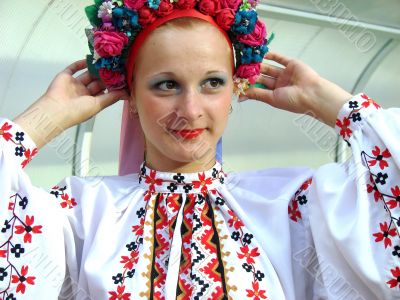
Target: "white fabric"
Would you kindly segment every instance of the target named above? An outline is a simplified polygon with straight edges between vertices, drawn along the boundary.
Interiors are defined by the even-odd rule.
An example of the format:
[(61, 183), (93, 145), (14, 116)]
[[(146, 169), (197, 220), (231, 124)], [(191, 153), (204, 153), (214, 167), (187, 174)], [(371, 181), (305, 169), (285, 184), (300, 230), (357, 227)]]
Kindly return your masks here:
[[(307, 168), (293, 168), (271, 169), (227, 174), (227, 182), (215, 186), (217, 190), (253, 235), (258, 244), (261, 255), (260, 264), (265, 272), (267, 299), (400, 299), (400, 282), (393, 288), (396, 271), (400, 266), (400, 244), (399, 236), (400, 196), (396, 198), (396, 186), (400, 186), (400, 118), (400, 109), (378, 110), (370, 102), (369, 106), (360, 110), (362, 120), (350, 121), (351, 137), (345, 136), (351, 145), (353, 156), (346, 164), (327, 164), (314, 171)], [(87, 178), (67, 177), (52, 189), (53, 194), (32, 185), (21, 165), (26, 158), (15, 155), (16, 144), (5, 138), (4, 124), (13, 125), (9, 130), (15, 142), (15, 133), (23, 130), (7, 119), (0, 119), (0, 226), (6, 227), (5, 221), (13, 220), (13, 235), (9, 229), (0, 233), (0, 272), (0, 299), (6, 299), (11, 294), (17, 299), (113, 299), (109, 291), (117, 291), (112, 276), (118, 274), (122, 256), (127, 255), (127, 236), (132, 236), (132, 226), (136, 224), (138, 207), (142, 203), (147, 187), (143, 181), (139, 183), (138, 174)], [(232, 275), (229, 280), (239, 291), (231, 291), (229, 295), (232, 299), (264, 299), (253, 296), (246, 298), (248, 283), (244, 277)], [(357, 94), (345, 105), (337, 117), (340, 121), (359, 112), (352, 108), (351, 101), (357, 101), (360, 109), (362, 103), (366, 106), (366, 94)], [(23, 241), (25, 233), (16, 233), (19, 219), (25, 221), (27, 217), (34, 216), (33, 226), (42, 225), (31, 233), (31, 242)], [(176, 238), (182, 220), (179, 216), (172, 245), (174, 254), (169, 269), (178, 272), (181, 238)], [(25, 277), (34, 276), (34, 284), (25, 283), (25, 292), (17, 291), (18, 278), (12, 264), (19, 273), (23, 266), (30, 266)], [(120, 299), (146, 299), (130, 288), (146, 285), (135, 275), (127, 284), (122, 294), (129, 292), (132, 296)], [(380, 161), (372, 162), (379, 155), (376, 146), (382, 151), (387, 148), (392, 156), (383, 159), (389, 164), (381, 168)], [(176, 291), (177, 274), (168, 274), (166, 291)], [(141, 255), (136, 265), (136, 273), (148, 272), (146, 262)], [(18, 259), (10, 249), (18, 243), (26, 249)], [(36, 147), (25, 133), (23, 145), (27, 151)], [(379, 238), (385, 222), (389, 227), (387, 238)], [(29, 200), (24, 210), (19, 203), (24, 196)], [(293, 211), (299, 211), (301, 218), (293, 217)], [(54, 196), (55, 191), (62, 193), (64, 198)], [(8, 265), (7, 275), (1, 273)], [(13, 195), (21, 196), (13, 202)], [(145, 232), (144, 238), (152, 233)], [(175, 296), (166, 295), (169, 300)], [(219, 220), (224, 216), (221, 211)], [(373, 189), (373, 183), (379, 191)]]

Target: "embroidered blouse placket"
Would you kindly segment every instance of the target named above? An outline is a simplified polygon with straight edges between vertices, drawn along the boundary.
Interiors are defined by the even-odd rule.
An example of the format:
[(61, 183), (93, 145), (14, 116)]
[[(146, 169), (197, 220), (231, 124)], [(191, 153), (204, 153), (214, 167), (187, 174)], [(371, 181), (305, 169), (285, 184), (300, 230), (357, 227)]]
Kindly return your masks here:
[(204, 172), (194, 173), (172, 173), (155, 171), (142, 164), (139, 181), (144, 190), (143, 205), (136, 212), (138, 218), (132, 229), (136, 235), (131, 253), (122, 257), (123, 268), (121, 280), (115, 280), (117, 276), (113, 277), (115, 285), (114, 291), (109, 291), (110, 295), (118, 295), (118, 290), (125, 290), (127, 273), (137, 277), (133, 281), (142, 285), (136, 287), (141, 297), (159, 299), (197, 299), (224, 299), (234, 297), (233, 293), (243, 288), (238, 281), (247, 278), (243, 296), (258, 295), (262, 299), (267, 296), (265, 274), (259, 263), (260, 249), (253, 235), (245, 230), (245, 225), (227, 205), (220, 192), (227, 175), (223, 172), (221, 164), (217, 162), (212, 168)]

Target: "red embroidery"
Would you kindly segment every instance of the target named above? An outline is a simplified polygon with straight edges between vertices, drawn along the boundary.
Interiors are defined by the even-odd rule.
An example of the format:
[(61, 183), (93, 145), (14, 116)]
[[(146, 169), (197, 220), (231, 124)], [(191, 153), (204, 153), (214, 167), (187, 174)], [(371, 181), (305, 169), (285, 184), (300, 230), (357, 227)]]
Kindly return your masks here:
[(247, 297), (251, 297), (254, 299), (252, 300), (267, 299), (266, 292), (265, 290), (260, 290), (259, 287), (259, 283), (256, 281), (255, 280), (252, 284), (253, 289), (252, 290), (246, 289), (247, 295)]
[(390, 229), (386, 221), (385, 223), (380, 223), (380, 228), (381, 232), (374, 233), (374, 234), (372, 235), (376, 237), (375, 242), (381, 242), (383, 239), (385, 248), (389, 247), (387, 246), (392, 246), (392, 242), (390, 238), (396, 236), (396, 228), (394, 227)]
[(34, 282), (34, 281), (36, 277), (32, 276), (27, 276), (28, 272), (28, 266), (22, 266), (21, 270), (19, 275), (12, 275), (12, 283), (18, 283), (16, 290), (17, 293), (20, 292), (23, 294), (25, 293), (26, 287), (25, 283), (32, 285), (36, 284)]
[(68, 193), (64, 192), (67, 190), (67, 186), (62, 187), (56, 186), (54, 186), (50, 192), (50, 194), (53, 194), (57, 199), (60, 195), (62, 200), (61, 202), (60, 200), (60, 205), (62, 208), (66, 208), (71, 209), (77, 205), (77, 203), (75, 200), (75, 198), (69, 196)]
[(13, 143), (16, 147), (15, 148), (15, 156), (18, 157), (22, 157), (26, 158), (21, 162), (21, 168), (25, 168), (27, 165), (38, 152), (38, 148), (30, 149), (26, 148), (23, 143), (25, 134), (26, 133), (22, 131), (16, 132), (12, 132), (14, 131), (13, 124), (8, 124), (8, 122), (6, 122), (1, 126), (0, 131), (0, 136), (1, 138), (2, 136), (5, 141)]
[(124, 293), (125, 287), (124, 285), (120, 285), (118, 286), (117, 287), (117, 292), (109, 292), (110, 296), (109, 300), (130, 300), (130, 293)]
[[(24, 236), (24, 242), (27, 243), (31, 243), (32, 239), (32, 235), (31, 232), (35, 234), (43, 233), (41, 231), (42, 226), (40, 225), (32, 226), (34, 222), (34, 216), (29, 217), (27, 214), (25, 221), (25, 225), (24, 223), (23, 226), (17, 225), (19, 226), (15, 226), (15, 232), (16, 234), (20, 234), (25, 233)], [(22, 220), (21, 223), (23, 223)]]
[(299, 204), (304, 205), (308, 202), (307, 197), (308, 190), (312, 183), (312, 178), (308, 178), (300, 187), (296, 192), (295, 194), (289, 203), (288, 207), (288, 211), (289, 217), (292, 221), (297, 222), (301, 219), (302, 219), (302, 214), (299, 208)]
[(350, 126), (350, 122), (349, 118), (345, 117), (342, 121), (338, 119), (336, 121), (336, 127), (337, 125), (340, 129), (340, 134), (343, 138), (350, 137), (352, 133), (352, 130), (348, 127)]

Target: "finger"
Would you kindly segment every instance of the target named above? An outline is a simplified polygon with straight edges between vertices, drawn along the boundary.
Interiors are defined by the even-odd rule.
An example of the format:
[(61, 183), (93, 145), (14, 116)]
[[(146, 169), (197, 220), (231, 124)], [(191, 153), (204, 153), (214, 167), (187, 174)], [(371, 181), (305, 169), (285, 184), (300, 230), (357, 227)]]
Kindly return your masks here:
[(279, 67), (264, 63), (262, 63), (260, 67), (260, 72), (263, 74), (273, 77), (278, 78), (284, 70), (284, 69)]
[(287, 66), (291, 59), (280, 54), (276, 52), (270, 51), (264, 56), (264, 58), (275, 61), (281, 64), (282, 65)]
[(119, 100), (124, 99), (127, 95), (126, 91), (124, 90), (117, 90), (113, 91), (109, 91), (111, 92), (101, 94), (101, 92), (97, 97), (96, 95), (96, 100), (97, 100), (99, 105), (100, 105), (101, 110), (113, 104)]
[(76, 72), (81, 70), (87, 67), (86, 59), (84, 59), (76, 61), (67, 67), (64, 71), (65, 72), (71, 75), (75, 74)]
[(82, 84), (87, 85), (91, 83), (93, 81), (98, 79), (90, 75), (91, 74), (87, 71), (85, 71), (85, 72), (76, 77), (76, 79), (80, 81)]
[(271, 76), (267, 76), (260, 74), (262, 75), (258, 77), (257, 82), (262, 84), (266, 86), (270, 89), (275, 89), (276, 83), (276, 78), (270, 77)]
[(273, 91), (259, 88), (251, 88), (246, 91), (246, 96), (250, 99), (252, 99), (260, 101), (271, 105), (274, 106), (273, 102)]
[(87, 84), (87, 89), (88, 89), (90, 94), (92, 95), (96, 95), (98, 94), (106, 88), (103, 82), (102, 81), (97, 79), (98, 80), (92, 81), (88, 86)]

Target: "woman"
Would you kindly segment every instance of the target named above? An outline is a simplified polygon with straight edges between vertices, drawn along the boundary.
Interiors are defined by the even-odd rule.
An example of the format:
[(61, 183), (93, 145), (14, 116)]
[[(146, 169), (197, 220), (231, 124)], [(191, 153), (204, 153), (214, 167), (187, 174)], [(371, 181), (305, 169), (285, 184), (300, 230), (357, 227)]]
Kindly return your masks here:
[[(335, 128), (352, 147), (353, 158), (345, 164), (328, 164), (316, 170), (293, 168), (226, 174), (215, 157), (217, 144), (227, 123), (234, 86), (231, 45), (222, 32), (210, 22), (186, 17), (174, 19), (153, 30), (142, 43), (131, 66), (130, 90), (114, 90), (104, 94), (104, 83), (85, 72), (75, 78), (73, 74), (87, 67), (85, 60), (76, 62), (57, 75), (44, 95), (13, 121), (2, 119), (0, 125), (2, 206), (0, 217), (4, 224), (1, 231), (0, 258), (0, 299), (228, 299), (400, 299), (400, 260), (399, 227), (400, 197), (398, 159), (398, 110), (382, 110), (365, 94), (352, 95), (320, 76), (301, 61), (270, 51), (264, 58), (280, 63), (283, 69), (261, 62), (261, 75), (256, 80), (270, 89), (250, 88), (240, 100), (255, 99), (278, 108), (298, 113), (306, 113)], [(145, 161), (133, 174), (95, 178), (68, 177), (52, 188), (50, 194), (32, 185), (23, 169), (39, 149), (64, 130), (90, 118), (120, 99), (129, 99), (133, 119), (139, 120), (145, 139)], [(50, 120), (43, 125), (44, 116)]]

